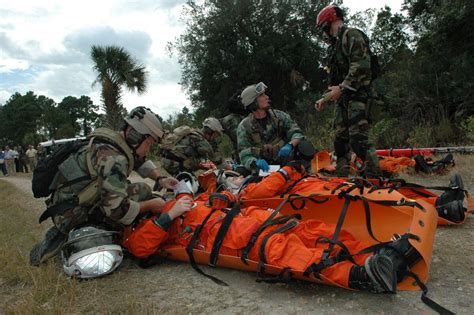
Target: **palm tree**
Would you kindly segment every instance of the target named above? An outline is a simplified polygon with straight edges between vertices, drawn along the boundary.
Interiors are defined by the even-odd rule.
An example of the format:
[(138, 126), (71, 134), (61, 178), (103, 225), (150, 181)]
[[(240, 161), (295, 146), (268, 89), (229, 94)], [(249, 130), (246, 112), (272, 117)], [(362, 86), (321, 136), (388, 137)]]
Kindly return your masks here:
[(132, 91), (136, 91), (139, 95), (146, 91), (146, 74), (145, 67), (134, 60), (127, 51), (121, 47), (115, 46), (92, 46), (91, 51), (91, 57), (94, 63), (93, 69), (97, 71), (98, 74), (93, 84), (100, 83), (102, 86), (102, 92), (101, 93), (104, 109), (106, 113), (106, 124), (112, 129), (117, 130), (120, 128), (125, 111), (125, 109), (121, 101), (122, 91), (123, 86)]

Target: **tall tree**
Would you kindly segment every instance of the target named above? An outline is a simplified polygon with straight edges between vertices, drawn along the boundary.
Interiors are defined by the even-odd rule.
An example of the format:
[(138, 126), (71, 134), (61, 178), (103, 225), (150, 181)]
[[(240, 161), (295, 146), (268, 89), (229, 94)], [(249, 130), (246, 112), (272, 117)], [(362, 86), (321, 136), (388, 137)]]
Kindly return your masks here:
[(74, 129), (76, 135), (80, 134), (84, 136), (89, 134), (99, 118), (98, 109), (98, 105), (94, 104), (90, 97), (84, 95), (78, 98), (71, 96), (66, 97), (58, 104), (58, 108), (63, 111), (67, 113), (70, 120), (69, 123)]
[(125, 51), (122, 47), (112, 46), (92, 46), (91, 51), (91, 57), (94, 63), (94, 70), (98, 73), (94, 83), (100, 83), (102, 86), (101, 97), (102, 95), (103, 106), (106, 113), (107, 125), (113, 129), (118, 130), (121, 124), (125, 109), (121, 101), (123, 86), (131, 91), (135, 91), (140, 94), (144, 93), (146, 89), (146, 74), (145, 67), (134, 60), (129, 53)]
[(54, 106), (54, 101), (44, 96), (37, 96), (31, 91), (23, 95), (16, 93), (12, 95), (2, 108), (0, 112), (0, 133), (2, 138), (10, 144), (21, 144), (26, 134), (34, 134), (40, 132), (43, 118), (44, 111), (49, 107)]
[(307, 96), (324, 90), (324, 75), (320, 61), (323, 52), (322, 41), (317, 38), (319, 34), (315, 24), (316, 13), (330, 1), (290, 1), (250, 0), (240, 1), (206, 0), (200, 4), (188, 0), (185, 13), (186, 31), (171, 47), (172, 51), (177, 51), (183, 71), (182, 84), (190, 97), (198, 119), (209, 115), (218, 116), (224, 113), (223, 106), (228, 98), (238, 89), (262, 80), (269, 86), (273, 106), (293, 112), (299, 111), (297, 100), (304, 100), (305, 112), (310, 105)]

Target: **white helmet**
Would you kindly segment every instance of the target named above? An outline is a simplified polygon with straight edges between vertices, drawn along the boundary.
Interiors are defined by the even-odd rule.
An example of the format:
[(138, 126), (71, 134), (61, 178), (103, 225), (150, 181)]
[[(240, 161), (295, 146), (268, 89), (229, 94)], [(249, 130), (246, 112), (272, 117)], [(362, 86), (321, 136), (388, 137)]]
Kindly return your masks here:
[(115, 239), (119, 233), (111, 231), (107, 231), (97, 227), (91, 226), (84, 226), (73, 230), (69, 232), (68, 240), (64, 245), (61, 252), (62, 256), (64, 272), (69, 276), (83, 279), (87, 279), (99, 277), (109, 274), (119, 267), (122, 261), (123, 255), (121, 246), (116, 243)]
[(209, 117), (205, 119), (202, 124), (203, 126), (208, 128), (215, 132), (222, 133), (223, 129), (222, 125), (219, 120), (213, 117)]
[[(177, 195), (183, 193), (190, 193), (194, 195), (196, 194), (199, 188), (199, 185), (197, 181), (191, 173), (185, 172), (181, 172), (174, 177), (180, 182), (177, 186), (178, 186), (175, 190), (175, 195)], [(185, 185), (181, 185), (182, 182)]]
[(245, 108), (246, 108), (253, 103), (258, 96), (264, 93), (268, 87), (262, 82), (259, 82), (259, 83), (247, 86), (242, 92), (241, 95), (241, 101)]
[(149, 135), (153, 137), (155, 141), (159, 141), (162, 137), (164, 133), (161, 123), (157, 115), (149, 109), (145, 107), (140, 106), (133, 109), (125, 120), (127, 123), (129, 125), (139, 133), (142, 135)]
[(217, 188), (218, 192), (222, 188), (231, 192), (236, 195), (239, 192), (243, 179), (242, 175), (234, 171), (226, 170), (219, 172), (217, 179)]

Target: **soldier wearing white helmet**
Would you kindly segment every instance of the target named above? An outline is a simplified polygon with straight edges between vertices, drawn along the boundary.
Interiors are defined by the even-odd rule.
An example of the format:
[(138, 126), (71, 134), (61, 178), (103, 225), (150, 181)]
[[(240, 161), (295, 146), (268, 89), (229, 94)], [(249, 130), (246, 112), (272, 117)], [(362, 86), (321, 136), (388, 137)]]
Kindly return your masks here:
[(282, 165), (294, 159), (301, 159), (307, 161), (307, 166), (314, 155), (314, 148), (310, 142), (305, 139), (303, 133), (299, 127), (288, 114), (282, 111), (272, 109), (270, 105), (270, 97), (266, 94), (267, 86), (262, 82), (248, 86), (242, 91), (241, 98), (242, 105), (251, 112), (239, 125), (237, 131), (237, 138), (240, 161), (247, 169), (252, 170), (260, 169), (263, 171), (269, 171), (269, 164), (277, 164)]

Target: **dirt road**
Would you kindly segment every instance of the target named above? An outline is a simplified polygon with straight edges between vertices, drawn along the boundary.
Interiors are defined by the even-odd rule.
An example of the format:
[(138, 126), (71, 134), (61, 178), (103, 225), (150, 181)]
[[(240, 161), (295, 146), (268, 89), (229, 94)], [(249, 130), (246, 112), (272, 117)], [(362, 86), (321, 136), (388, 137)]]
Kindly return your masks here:
[[(141, 269), (131, 262), (127, 260), (117, 273), (102, 279), (79, 283), (78, 290), (82, 286), (85, 290), (79, 290), (76, 305), (85, 305), (78, 312), (95, 310), (90, 308), (90, 290), (98, 291), (107, 296), (107, 306), (127, 301), (128, 305), (134, 305), (131, 311), (151, 310), (158, 313), (247, 313), (253, 312), (279, 314), (316, 312), (322, 314), (348, 313), (355, 314), (417, 314), (429, 310), (420, 300), (421, 292), (400, 292), (396, 295), (378, 295), (362, 292), (353, 292), (341, 289), (295, 281), (288, 284), (278, 284), (256, 283), (254, 274), (234, 270), (202, 268), (207, 272), (231, 284), (227, 287), (219, 286), (195, 272), (189, 265), (170, 261), (148, 269)], [(471, 299), (474, 294), (473, 260), (474, 254), (473, 235), (474, 219), (470, 218), (465, 225), (458, 227), (441, 227), (437, 230), (428, 286), (430, 290), (429, 296), (447, 308), (459, 314), (474, 314), (474, 303)], [(24, 203), (39, 215), (43, 206), (42, 201), (33, 199), (30, 186), (30, 177), (23, 175), (0, 179), (8, 182), (25, 192)], [(418, 183), (447, 184), (447, 176), (434, 178), (417, 178)], [(474, 193), (472, 184), (467, 188)], [(32, 216), (30, 220), (37, 220), (37, 216)]]

